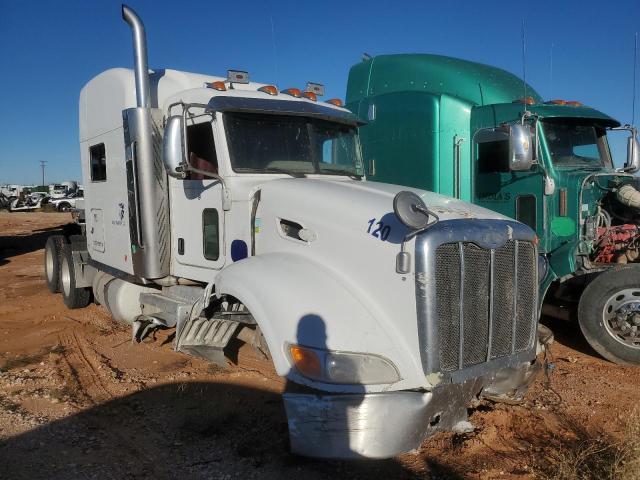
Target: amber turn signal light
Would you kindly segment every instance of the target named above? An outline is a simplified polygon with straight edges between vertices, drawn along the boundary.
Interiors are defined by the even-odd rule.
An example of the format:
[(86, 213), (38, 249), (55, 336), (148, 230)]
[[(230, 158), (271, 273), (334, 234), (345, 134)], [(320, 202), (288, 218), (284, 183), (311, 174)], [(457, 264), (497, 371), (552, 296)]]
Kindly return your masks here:
[(291, 345), (289, 349), (290, 350), (291, 358), (297, 370), (303, 375), (309, 378), (320, 378), (322, 374), (322, 369), (320, 359), (315, 351), (296, 345)]

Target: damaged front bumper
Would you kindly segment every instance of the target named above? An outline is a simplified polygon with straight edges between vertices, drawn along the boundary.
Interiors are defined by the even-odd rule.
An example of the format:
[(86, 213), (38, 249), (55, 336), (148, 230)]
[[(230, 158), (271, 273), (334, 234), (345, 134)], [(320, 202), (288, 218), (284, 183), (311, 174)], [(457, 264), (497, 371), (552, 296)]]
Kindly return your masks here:
[(326, 458), (389, 458), (398, 453), (418, 448), (423, 439), (441, 430), (451, 430), (458, 424), (467, 420), (467, 405), (483, 388), (483, 379), (473, 379), (463, 383), (441, 386), (429, 392), (403, 391), (361, 394), (325, 394), (321, 395), (289, 393), (283, 395), (288, 420), (291, 448), (294, 453), (306, 456)]
[(439, 431), (468, 431), (467, 408), (474, 400), (484, 396), (484, 390), (491, 390), (492, 396), (501, 395), (507, 396), (515, 390), (523, 394), (535, 377), (536, 367), (527, 362), (517, 367), (511, 367), (490, 376), (470, 379), (464, 382), (438, 386), (429, 392), (413, 391), (401, 391), (378, 393), (346, 394), (328, 394), (284, 393), (283, 398), (288, 420), (290, 440), (292, 452), (300, 455), (323, 458), (387, 458), (419, 447), (423, 440)]

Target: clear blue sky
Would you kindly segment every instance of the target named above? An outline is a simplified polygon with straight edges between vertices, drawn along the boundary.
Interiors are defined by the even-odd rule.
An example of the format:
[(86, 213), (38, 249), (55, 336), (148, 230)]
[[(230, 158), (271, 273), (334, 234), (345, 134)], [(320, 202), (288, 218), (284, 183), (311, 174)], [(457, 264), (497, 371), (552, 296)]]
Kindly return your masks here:
[[(360, 60), (362, 53), (438, 53), (491, 64), (521, 75), (521, 21), (524, 16), (527, 27), (527, 79), (544, 98), (576, 99), (603, 111), (627, 124), (631, 119), (634, 32), (639, 31), (640, 1), (624, 1), (605, 4), (593, 1), (512, 2), (484, 1), (432, 2), (346, 1), (302, 2), (272, 1), (172, 1), (130, 0), (130, 5), (140, 14), (146, 25), (149, 43), (149, 66), (223, 75), (228, 68), (246, 69), (256, 81), (301, 87), (309, 80), (326, 84), (327, 98), (344, 97), (349, 67)], [(40, 183), (39, 160), (47, 160), (47, 182), (80, 178), (77, 105), (80, 88), (100, 71), (117, 66), (131, 67), (133, 60), (130, 31), (121, 18), (119, 1), (52, 1), (0, 0), (0, 96), (3, 112), (0, 118), (0, 183)], [(613, 148), (619, 164), (624, 153), (619, 140)], [(553, 76), (550, 75), (550, 51), (553, 43)], [(640, 117), (639, 101), (635, 120)]]

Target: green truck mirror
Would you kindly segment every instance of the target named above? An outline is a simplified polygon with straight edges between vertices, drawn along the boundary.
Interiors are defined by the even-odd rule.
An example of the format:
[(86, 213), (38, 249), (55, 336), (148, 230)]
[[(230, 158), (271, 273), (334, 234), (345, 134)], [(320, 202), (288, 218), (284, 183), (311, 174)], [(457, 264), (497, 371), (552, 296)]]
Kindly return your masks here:
[(530, 170), (533, 164), (533, 152), (530, 129), (529, 125), (516, 124), (510, 125), (509, 158), (509, 166), (511, 171), (523, 171)]

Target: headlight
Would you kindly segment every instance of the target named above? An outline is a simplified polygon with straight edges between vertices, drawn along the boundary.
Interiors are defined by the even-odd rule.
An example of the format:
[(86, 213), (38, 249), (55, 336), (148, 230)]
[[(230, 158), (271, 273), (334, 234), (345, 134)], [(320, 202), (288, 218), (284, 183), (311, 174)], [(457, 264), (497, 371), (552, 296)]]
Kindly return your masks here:
[(538, 256), (538, 283), (541, 283), (544, 279), (545, 278), (548, 271), (548, 266), (549, 266), (547, 258), (544, 255), (540, 254)]
[(290, 345), (289, 350), (291, 359), (297, 371), (304, 376), (310, 379), (326, 383), (341, 384), (388, 384), (398, 382), (401, 378), (393, 363), (381, 356), (368, 354), (339, 352), (317, 349), (295, 345)]

